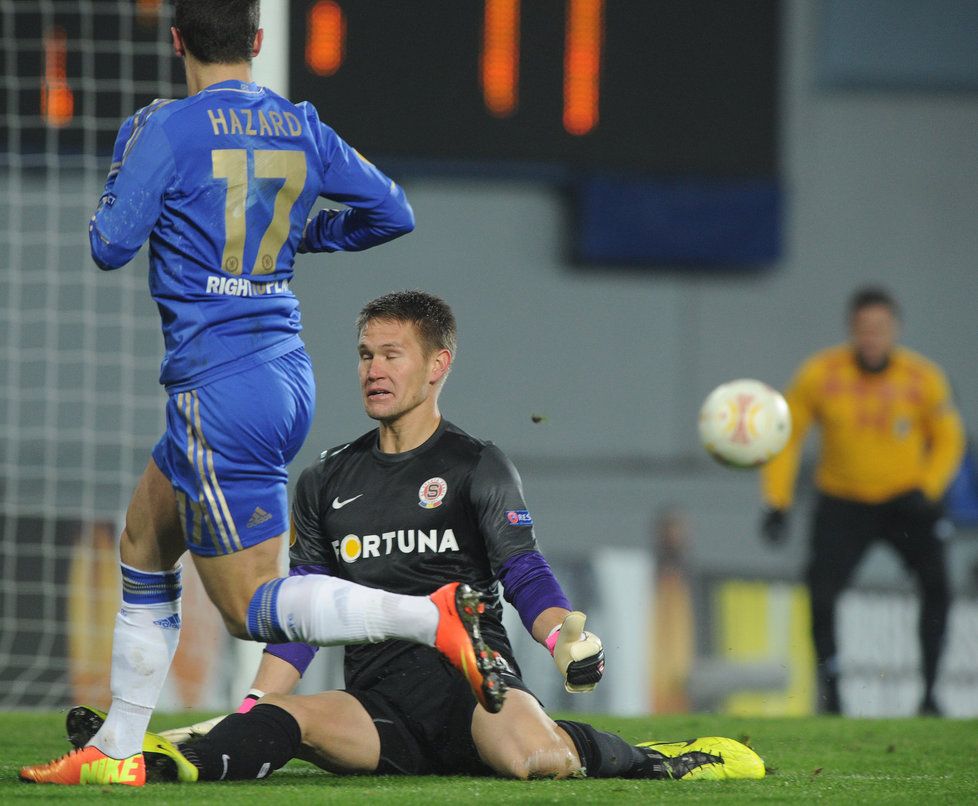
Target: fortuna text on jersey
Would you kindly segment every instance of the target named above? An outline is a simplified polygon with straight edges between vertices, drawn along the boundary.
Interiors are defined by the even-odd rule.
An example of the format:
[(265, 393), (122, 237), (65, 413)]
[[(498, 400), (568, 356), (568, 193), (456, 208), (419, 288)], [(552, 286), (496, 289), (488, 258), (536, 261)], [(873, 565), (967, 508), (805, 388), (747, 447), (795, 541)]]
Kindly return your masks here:
[(459, 546), (452, 529), (447, 529), (442, 532), (436, 529), (428, 531), (423, 530), (407, 529), (365, 535), (361, 537), (354, 534), (349, 534), (339, 540), (332, 541), (332, 547), (338, 558), (349, 564), (361, 559), (377, 558), (390, 555), (396, 551), (402, 554), (459, 552)]

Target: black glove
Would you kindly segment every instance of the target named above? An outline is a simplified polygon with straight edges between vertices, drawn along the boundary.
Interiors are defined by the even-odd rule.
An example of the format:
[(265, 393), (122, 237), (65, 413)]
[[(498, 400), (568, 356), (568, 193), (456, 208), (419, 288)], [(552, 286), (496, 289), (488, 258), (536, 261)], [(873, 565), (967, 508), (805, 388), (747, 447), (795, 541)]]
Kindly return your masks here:
[(780, 509), (771, 508), (765, 510), (761, 523), (761, 533), (764, 539), (769, 543), (773, 545), (778, 545), (782, 544), (786, 541), (788, 534), (787, 511)]

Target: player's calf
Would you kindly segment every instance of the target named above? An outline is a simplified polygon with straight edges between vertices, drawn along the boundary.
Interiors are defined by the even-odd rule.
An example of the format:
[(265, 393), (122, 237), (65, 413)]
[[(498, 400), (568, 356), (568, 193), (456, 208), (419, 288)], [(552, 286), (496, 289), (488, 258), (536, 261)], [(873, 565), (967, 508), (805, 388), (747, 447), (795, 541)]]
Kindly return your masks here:
[(188, 744), (181, 748), (183, 755), (198, 771), (200, 780), (252, 780), (264, 778), (283, 766), (298, 754), (301, 744), (301, 730), (295, 718), (284, 709), (271, 704), (258, 704), (247, 713), (229, 715), (216, 725), (207, 735)]

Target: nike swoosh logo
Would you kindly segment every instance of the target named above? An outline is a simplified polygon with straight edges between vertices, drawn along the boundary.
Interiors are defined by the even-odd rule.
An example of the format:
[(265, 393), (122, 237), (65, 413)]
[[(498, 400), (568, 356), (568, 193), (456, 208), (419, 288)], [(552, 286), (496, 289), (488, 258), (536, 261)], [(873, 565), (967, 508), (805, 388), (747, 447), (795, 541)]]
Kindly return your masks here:
[(321, 452), (320, 456), (320, 460), (324, 461), (328, 458), (332, 458), (341, 452), (347, 449), (353, 443), (349, 443), (345, 445), (336, 449), (331, 454), (329, 450)]
[(334, 498), (332, 504), (332, 508), (337, 510), (354, 501), (363, 495), (362, 493), (346, 500), (340, 501), (338, 497)]

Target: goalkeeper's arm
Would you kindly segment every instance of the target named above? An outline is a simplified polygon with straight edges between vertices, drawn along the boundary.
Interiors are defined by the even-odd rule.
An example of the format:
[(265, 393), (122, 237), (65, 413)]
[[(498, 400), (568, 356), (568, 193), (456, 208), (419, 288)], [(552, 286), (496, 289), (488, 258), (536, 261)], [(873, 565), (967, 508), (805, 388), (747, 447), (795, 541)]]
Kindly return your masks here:
[(565, 681), (565, 690), (574, 693), (592, 691), (603, 675), (604, 657), (601, 641), (596, 635), (584, 631), (585, 615), (578, 611), (572, 611), (570, 604), (545, 559), (539, 552), (531, 551), (512, 557), (503, 564), (499, 577), (504, 587), (504, 597), (517, 609), (526, 628), (536, 640), (548, 649)]

